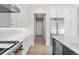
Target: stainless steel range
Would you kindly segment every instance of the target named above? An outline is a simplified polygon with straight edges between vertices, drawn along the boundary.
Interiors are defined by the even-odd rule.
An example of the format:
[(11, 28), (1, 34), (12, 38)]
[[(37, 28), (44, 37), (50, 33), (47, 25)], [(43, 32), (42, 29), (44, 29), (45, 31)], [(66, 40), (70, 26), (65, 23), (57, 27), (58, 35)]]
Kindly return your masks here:
[(0, 55), (4, 54), (4, 53), (13, 47), (20, 42), (18, 41), (0, 41)]

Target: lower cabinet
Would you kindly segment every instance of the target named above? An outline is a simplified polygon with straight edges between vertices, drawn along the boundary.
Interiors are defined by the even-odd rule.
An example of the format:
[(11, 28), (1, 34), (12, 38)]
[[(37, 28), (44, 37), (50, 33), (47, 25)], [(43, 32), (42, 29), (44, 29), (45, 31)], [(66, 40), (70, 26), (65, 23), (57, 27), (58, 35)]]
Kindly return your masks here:
[(53, 55), (78, 55), (70, 49), (59, 42), (55, 39), (53, 37)]
[(30, 46), (34, 43), (32, 42), (33, 40), (33, 35), (29, 35), (31, 36), (26, 37), (23, 42), (23, 46), (24, 50), (22, 53), (24, 55), (26, 55), (28, 53)]
[(62, 46), (59, 42), (54, 39), (53, 40), (53, 54), (56, 55), (62, 55)]

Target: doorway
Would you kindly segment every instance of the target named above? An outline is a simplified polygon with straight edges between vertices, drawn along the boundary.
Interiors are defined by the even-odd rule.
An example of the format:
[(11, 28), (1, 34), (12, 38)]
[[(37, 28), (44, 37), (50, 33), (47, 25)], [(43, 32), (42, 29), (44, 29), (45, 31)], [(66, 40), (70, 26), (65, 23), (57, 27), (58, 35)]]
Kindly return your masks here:
[(34, 46), (31, 46), (31, 47), (28, 53), (30, 55), (52, 55), (52, 46), (50, 47), (51, 46), (46, 46), (45, 32), (46, 28), (45, 30), (46, 24), (46, 19), (45, 14), (35, 14), (34, 17), (35, 15), (34, 26), (34, 31), (35, 29), (34, 33), (35, 35), (34, 42)]
[(39, 35), (44, 36), (45, 34), (45, 14), (43, 13), (35, 13), (34, 16), (35, 16), (34, 27), (34, 32), (35, 36)]
[(42, 45), (40, 44), (45, 45), (46, 45), (45, 34), (45, 22), (46, 24), (45, 19), (45, 14), (43, 13), (35, 13), (34, 16), (35, 17), (34, 24), (34, 34), (35, 38), (34, 41), (35, 45)]
[(36, 35), (43, 35), (43, 18), (36, 18)]

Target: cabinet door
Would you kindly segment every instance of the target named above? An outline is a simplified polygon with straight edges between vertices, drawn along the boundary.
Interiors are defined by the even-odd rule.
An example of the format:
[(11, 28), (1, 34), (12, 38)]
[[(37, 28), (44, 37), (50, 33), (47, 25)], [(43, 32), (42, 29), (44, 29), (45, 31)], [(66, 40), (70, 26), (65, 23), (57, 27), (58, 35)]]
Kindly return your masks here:
[(34, 34), (32, 34), (31, 37), (31, 45), (34, 46)]
[(50, 19), (52, 17), (56, 17), (56, 9), (51, 7), (50, 6), (49, 13)]
[(56, 55), (62, 55), (62, 46), (57, 40), (56, 43)]
[(56, 55), (56, 43), (54, 37), (53, 39), (53, 43), (52, 46), (53, 44), (52, 50), (53, 48), (53, 55)]
[(63, 16), (64, 11), (63, 8), (58, 8), (57, 11), (57, 17), (62, 17), (63, 19), (64, 14)]
[(31, 45), (34, 45), (33, 38), (34, 37), (32, 33), (31, 35), (30, 35), (24, 39), (23, 44), (24, 50), (22, 54), (24, 55), (27, 54), (29, 49)]
[(55, 9), (56, 17), (62, 17), (63, 19), (64, 15), (64, 9), (61, 7)]
[(62, 55), (62, 47), (61, 43), (60, 43), (54, 39), (53, 40), (53, 54), (56, 55)]
[(29, 36), (25, 38), (23, 42), (23, 46), (24, 50), (22, 54), (25, 55), (27, 54), (29, 49), (31, 45), (31, 40), (30, 36)]

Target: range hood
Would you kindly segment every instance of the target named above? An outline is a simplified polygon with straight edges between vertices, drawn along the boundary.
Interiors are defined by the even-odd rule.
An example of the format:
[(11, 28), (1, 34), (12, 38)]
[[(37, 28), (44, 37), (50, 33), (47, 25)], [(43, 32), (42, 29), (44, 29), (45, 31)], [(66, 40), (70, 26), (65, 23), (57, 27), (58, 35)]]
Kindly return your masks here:
[(19, 8), (15, 5), (7, 4), (0, 4), (0, 13), (20, 13), (20, 12)]

